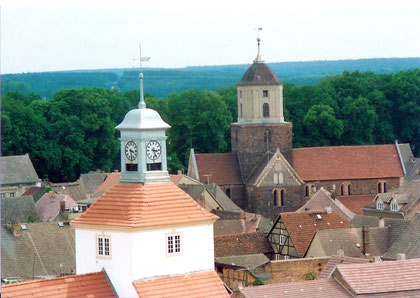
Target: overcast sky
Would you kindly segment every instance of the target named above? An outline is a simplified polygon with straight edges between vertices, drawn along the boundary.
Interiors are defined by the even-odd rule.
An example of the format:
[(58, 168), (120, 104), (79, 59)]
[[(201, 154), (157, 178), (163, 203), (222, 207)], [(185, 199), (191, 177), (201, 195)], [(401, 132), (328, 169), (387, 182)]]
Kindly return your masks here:
[(43, 0), (1, 0), (1, 73), (10, 73), (86, 69), (132, 67), (139, 64), (132, 59), (139, 57), (138, 43), (142, 43), (143, 55), (153, 57), (145, 66), (151, 67), (182, 67), (196, 65), (244, 64), (252, 62), (256, 55), (256, 28), (261, 26), (262, 58), (268, 62), (349, 59), (383, 57), (420, 57), (420, 1), (395, 0), (309, 1), (298, 0), (288, 1), (243, 0), (239, 1), (225, 0), (177, 0), (167, 1), (161, 0), (137, 1)]

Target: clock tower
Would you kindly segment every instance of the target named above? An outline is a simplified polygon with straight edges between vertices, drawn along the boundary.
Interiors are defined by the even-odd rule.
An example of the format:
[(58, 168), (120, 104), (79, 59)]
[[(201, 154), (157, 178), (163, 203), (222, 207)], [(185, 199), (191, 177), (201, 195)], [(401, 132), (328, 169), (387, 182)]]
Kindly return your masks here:
[(171, 127), (161, 119), (160, 115), (156, 111), (147, 108), (144, 100), (143, 89), (143, 73), (140, 73), (140, 101), (137, 109), (132, 110), (127, 113), (123, 121), (115, 128), (121, 132), (121, 176), (120, 183), (146, 183), (169, 182), (169, 177), (167, 169), (166, 138), (165, 130)]

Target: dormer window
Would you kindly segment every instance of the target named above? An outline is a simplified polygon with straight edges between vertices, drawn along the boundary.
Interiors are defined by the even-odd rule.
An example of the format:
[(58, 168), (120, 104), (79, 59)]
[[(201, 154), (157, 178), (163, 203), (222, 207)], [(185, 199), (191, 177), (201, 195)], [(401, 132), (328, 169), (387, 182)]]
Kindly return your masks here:
[(391, 211), (398, 211), (398, 206), (397, 202), (393, 201), (391, 204)]
[(376, 203), (376, 209), (379, 210), (384, 210), (384, 203), (380, 200), (379, 199)]

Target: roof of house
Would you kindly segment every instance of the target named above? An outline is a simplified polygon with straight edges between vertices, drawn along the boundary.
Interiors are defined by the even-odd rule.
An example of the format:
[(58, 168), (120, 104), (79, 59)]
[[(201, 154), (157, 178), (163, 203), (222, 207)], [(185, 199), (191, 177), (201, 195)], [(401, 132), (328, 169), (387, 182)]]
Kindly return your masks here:
[(218, 185), (214, 184), (210, 184), (206, 185), (205, 183), (205, 186), (213, 195), (217, 201), (222, 207), (225, 210), (231, 210), (242, 211), (242, 209), (235, 204), (226, 194)]
[(250, 254), (248, 255), (231, 256), (215, 258), (215, 263), (225, 265), (241, 268), (252, 270), (256, 268), (265, 264), (270, 263), (270, 259), (268, 258), (263, 254)]
[(328, 261), (321, 271), (317, 277), (318, 279), (327, 278), (328, 278), (331, 273), (338, 264), (352, 264), (363, 263), (367, 263), (372, 262), (368, 259), (345, 256), (339, 256), (333, 255)]
[(235, 219), (221, 219), (217, 220), (214, 224), (214, 234), (215, 236), (245, 232), (245, 233), (250, 232), (256, 232), (259, 227), (259, 223), (262, 215), (242, 212), (243, 216), (242, 218), (239, 217)]
[(273, 228), (280, 219), (282, 220), (297, 252), (299, 256), (303, 256), (317, 230), (328, 229), (336, 229), (349, 227), (349, 221), (348, 221), (337, 214), (333, 212), (329, 213), (323, 210), (319, 210), (315, 211), (289, 212), (280, 213), (274, 224)]
[(371, 179), (380, 178), (403, 177), (404, 175), (398, 153), (395, 145), (366, 145), (364, 146), (346, 146), (301, 148), (293, 149), (293, 164), (294, 168), (301, 178), (305, 181), (359, 179)]
[(238, 159), (236, 153), (211, 153), (209, 154), (195, 154), (196, 161), (198, 169), (200, 181), (201, 183), (210, 184), (214, 183), (218, 185), (239, 185), (243, 184)]
[[(368, 294), (391, 293), (395, 294), (399, 292), (414, 291), (418, 296), (420, 293), (420, 259), (410, 259), (412, 260), (396, 261), (391, 261), (363, 264), (341, 264), (337, 265), (336, 269), (343, 278), (345, 282), (349, 285), (351, 290), (357, 295)], [(384, 282), (384, 277), (388, 277), (387, 282)]]
[(77, 202), (80, 201), (85, 200), (87, 199), (87, 195), (85, 190), (82, 185), (78, 182), (67, 182), (65, 183), (54, 183), (50, 185), (52, 190), (58, 193), (64, 194), (68, 196)]
[(308, 202), (296, 211), (297, 212), (313, 210), (322, 210), (328, 207), (330, 207), (334, 213), (335, 213), (350, 221), (354, 216), (355, 214), (351, 211), (339, 201), (331, 199), (331, 193), (321, 187), (310, 199)]
[(413, 154), (411, 149), (410, 144), (406, 143), (404, 144), (398, 144), (398, 146), (401, 158), (405, 168), (407, 181), (410, 181), (416, 179), (420, 179), (420, 158), (415, 158)]
[(9, 222), (14, 223), (21, 222), (19, 223), (24, 223), (32, 220), (37, 221), (39, 218), (37, 211), (35, 207), (34, 201), (32, 196), (21, 196), (23, 197), (1, 198), (1, 222), (4, 224)]
[(17, 277), (25, 279), (31, 279), (35, 276), (58, 276), (62, 273), (70, 273), (75, 270), (75, 242), (74, 233), (69, 224), (65, 224), (61, 227), (55, 222), (45, 222), (41, 223), (25, 223), (26, 230), (22, 230), (20, 225), (14, 224), (20, 236), (15, 236), (3, 226), (1, 232), (1, 255), (2, 259), (1, 268), (1, 277)]
[[(331, 256), (337, 253), (339, 249), (343, 250), (345, 256), (361, 258), (365, 257), (362, 250), (363, 246), (363, 241), (362, 228), (358, 228), (350, 227), (351, 228), (335, 229), (326, 229), (317, 231), (315, 236), (318, 240), (324, 251), (327, 256)], [(389, 227), (371, 227), (369, 230), (369, 252), (370, 256), (381, 256), (386, 253), (388, 246), (388, 241)], [(359, 247), (356, 245), (359, 244)]]
[(407, 259), (420, 258), (420, 214), (417, 214), (415, 218), (411, 222), (408, 227), (399, 233), (399, 235), (387, 252), (383, 257), (386, 259), (396, 259), (398, 253), (404, 253)]
[(6, 285), (1, 286), (2, 296), (11, 298), (16, 297), (40, 297), (38, 298), (48, 297), (117, 297), (114, 292), (104, 272), (97, 272), (95, 273), (91, 273), (79, 275), (72, 275), (48, 279), (42, 279)]
[(376, 203), (376, 199), (381, 199), (385, 204), (383, 211), (391, 211), (391, 203), (394, 199), (398, 204), (403, 206), (398, 209), (398, 212), (406, 212), (417, 203), (420, 199), (420, 180), (412, 180), (397, 188), (392, 189), (385, 193), (378, 193), (375, 198), (373, 202), (363, 208), (369, 209), (373, 209), (377, 210)]
[(47, 221), (54, 221), (60, 212), (60, 202), (63, 201), (65, 202), (65, 207), (68, 208), (77, 207), (77, 202), (67, 195), (65, 194), (59, 194), (52, 191), (51, 192), (44, 194), (35, 204), (36, 209), (38, 213), (40, 221), (46, 222)]
[(340, 202), (353, 213), (359, 215), (363, 215), (363, 210), (361, 209), (371, 203), (374, 199), (376, 195), (352, 195), (350, 196), (344, 196), (336, 197), (336, 199), (335, 200)]
[(102, 193), (104, 193), (117, 184), (121, 183), (120, 182), (121, 174), (120, 172), (112, 172), (114, 173), (109, 173), (107, 174), (105, 179), (102, 183), (96, 190), (95, 194)]
[(85, 174), (81, 174), (79, 180), (78, 180), (83, 187), (87, 194), (91, 195), (95, 193), (98, 187), (102, 184), (105, 179), (107, 175), (108, 174), (103, 172), (97, 171), (92, 171), (90, 172)]
[(333, 280), (320, 279), (320, 280), (285, 283), (266, 285), (255, 287), (246, 287), (239, 290), (242, 295), (247, 298), (255, 298), (278, 297), (296, 298), (305, 297), (352, 297), (349, 293), (335, 281)]
[(222, 257), (243, 255), (256, 254), (263, 254), (272, 253), (273, 251), (272, 247), (270, 243), (263, 232), (257, 231), (258, 232), (241, 233), (215, 236), (214, 238), (215, 258)]
[(38, 176), (28, 154), (23, 155), (11, 156), (0, 156), (0, 181), (2, 185), (12, 184), (27, 183), (34, 183), (42, 181)]
[(113, 187), (92, 204), (90, 208), (77, 219), (71, 222), (74, 225), (96, 225), (115, 226), (131, 228), (137, 228), (163, 226), (186, 223), (213, 221), (218, 220), (217, 216), (207, 211), (201, 207), (187, 194), (171, 182), (166, 183), (150, 184), (118, 184)]
[(137, 292), (140, 297), (218, 297), (229, 297), (228, 293), (222, 281), (219, 277), (216, 272), (212, 270), (213, 271), (197, 272), (173, 276), (167, 276), (149, 279), (134, 281), (133, 284)]
[(43, 192), (46, 188), (46, 187), (31, 186), (21, 195), (24, 196), (32, 196), (35, 201)]
[(247, 70), (244, 74), (241, 80), (236, 86), (245, 85), (280, 85), (281, 83), (271, 68), (265, 63), (258, 62), (254, 62)]

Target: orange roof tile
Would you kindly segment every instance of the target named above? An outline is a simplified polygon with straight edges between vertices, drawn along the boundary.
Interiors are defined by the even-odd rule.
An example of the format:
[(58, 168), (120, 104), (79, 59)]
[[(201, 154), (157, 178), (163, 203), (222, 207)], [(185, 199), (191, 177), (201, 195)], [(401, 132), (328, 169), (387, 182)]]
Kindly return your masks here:
[[(333, 212), (329, 213), (321, 210), (317, 211), (288, 212), (280, 213), (281, 218), (291, 238), (297, 252), (301, 257), (303, 256), (314, 235), (317, 230), (346, 228), (350, 226), (350, 222)], [(319, 220), (317, 215), (322, 216)]]
[(133, 282), (135, 288), (140, 297), (217, 297), (230, 297), (227, 292), (222, 281), (215, 271), (207, 271), (205, 272), (201, 272), (185, 274), (181, 275), (164, 277), (146, 280), (141, 280)]
[(350, 196), (336, 197), (336, 200), (340, 201), (341, 203), (354, 213), (360, 215), (364, 214), (362, 208), (373, 202), (373, 201), (376, 196), (377, 195), (369, 195), (365, 196), (361, 195), (356, 195), (358, 196)]
[(118, 184), (113, 187), (103, 195), (79, 218), (71, 222), (75, 226), (79, 224), (100, 225), (138, 228), (160, 226), (165, 226), (175, 224), (210, 221), (216, 221), (218, 217), (202, 208), (187, 194), (171, 182), (166, 183), (148, 184)]
[(97, 188), (95, 193), (99, 193), (101, 191), (105, 192), (107, 191), (114, 186), (114, 185), (119, 184), (120, 180), (121, 174), (120, 172), (114, 172), (112, 173), (108, 173), (103, 183)]
[(195, 154), (197, 166), (201, 183), (205, 183), (209, 182), (209, 184), (214, 183), (218, 185), (226, 185), (243, 184), (238, 159), (236, 153), (213, 153), (209, 154)]
[(26, 282), (6, 285), (2, 285), (1, 290), (1, 296), (10, 298), (15, 297), (73, 297), (116, 297), (114, 292), (106, 277), (104, 272), (99, 272), (95, 273), (92, 273), (80, 275), (74, 275), (48, 279), (35, 280)]
[(351, 179), (368, 179), (379, 178), (400, 177), (404, 176), (401, 165), (395, 145), (373, 145), (369, 146), (347, 146), (325, 147), (317, 147), (293, 149), (293, 167), (301, 178), (305, 181), (332, 180)]

